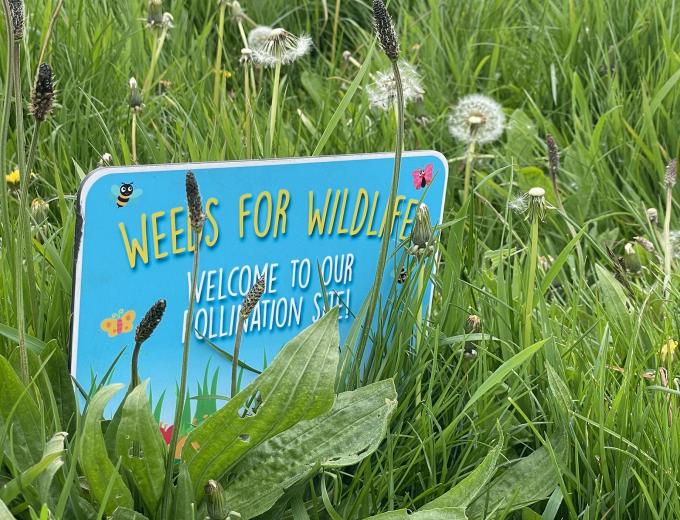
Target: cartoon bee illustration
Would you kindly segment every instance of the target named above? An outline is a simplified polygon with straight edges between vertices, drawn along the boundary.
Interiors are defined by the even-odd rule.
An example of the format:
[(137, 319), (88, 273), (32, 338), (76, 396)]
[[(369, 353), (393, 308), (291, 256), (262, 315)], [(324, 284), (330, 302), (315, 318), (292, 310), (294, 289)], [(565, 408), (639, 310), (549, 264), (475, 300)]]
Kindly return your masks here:
[(111, 193), (115, 199), (118, 208), (122, 208), (128, 205), (132, 201), (139, 198), (142, 194), (143, 190), (134, 187), (132, 182), (128, 183), (123, 182), (119, 185), (113, 185), (111, 188)]
[(125, 334), (130, 332), (133, 330), (133, 326), (136, 315), (134, 310), (125, 311), (124, 309), (120, 309), (117, 313), (115, 313), (109, 318), (104, 319), (100, 324), (100, 328), (107, 333), (109, 337), (115, 337), (121, 334)]
[(432, 181), (433, 177), (433, 164), (429, 164), (424, 168), (418, 168), (412, 172), (413, 182), (414, 186), (417, 190), (422, 189), (430, 185)]

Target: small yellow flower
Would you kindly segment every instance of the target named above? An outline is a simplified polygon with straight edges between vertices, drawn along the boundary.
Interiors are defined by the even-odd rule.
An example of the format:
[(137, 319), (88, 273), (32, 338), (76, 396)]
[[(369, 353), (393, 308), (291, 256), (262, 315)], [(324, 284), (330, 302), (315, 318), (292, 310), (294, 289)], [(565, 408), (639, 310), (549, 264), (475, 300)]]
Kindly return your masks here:
[(229, 79), (233, 76), (232, 72), (227, 70), (223, 70), (222, 73), (223, 78), (225, 79)]
[(13, 185), (15, 186), (19, 184), (20, 180), (20, 173), (18, 169), (15, 169), (5, 176), (5, 177), (7, 184)]
[(669, 337), (667, 342), (661, 346), (660, 353), (661, 359), (665, 362), (668, 357), (672, 360), (675, 352), (678, 346), (678, 342)]

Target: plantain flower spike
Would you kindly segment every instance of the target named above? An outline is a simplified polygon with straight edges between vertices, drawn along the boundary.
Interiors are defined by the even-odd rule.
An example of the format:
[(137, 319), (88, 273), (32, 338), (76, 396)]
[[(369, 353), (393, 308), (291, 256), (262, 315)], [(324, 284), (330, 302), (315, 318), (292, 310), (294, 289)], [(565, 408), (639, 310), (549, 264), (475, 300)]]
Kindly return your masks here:
[(23, 0), (8, 0), (9, 6), (9, 16), (12, 28), (12, 34), (14, 41), (19, 41), (23, 39), (25, 31), (25, 9)]
[(266, 279), (263, 274), (256, 282), (246, 295), (243, 302), (240, 314), (240, 316), (244, 321), (248, 318), (263, 295), (265, 290), (265, 285)]
[(205, 219), (199, 187), (197, 181), (193, 172), (188, 171), (186, 175), (186, 194), (190, 219), (191, 225), (195, 232), (199, 232), (202, 230)]
[(138, 345), (149, 339), (162, 320), (166, 307), (166, 302), (163, 298), (154, 303), (140, 322), (136, 330), (135, 337), (135, 341)]
[(39, 66), (31, 97), (30, 111), (36, 121), (43, 122), (47, 119), (53, 110), (54, 98), (54, 81), (52, 69), (48, 63), (43, 63)]
[(396, 62), (399, 58), (399, 43), (392, 19), (383, 1), (384, 0), (373, 0), (373, 6), (374, 28), (381, 46), (385, 53), (392, 62)]

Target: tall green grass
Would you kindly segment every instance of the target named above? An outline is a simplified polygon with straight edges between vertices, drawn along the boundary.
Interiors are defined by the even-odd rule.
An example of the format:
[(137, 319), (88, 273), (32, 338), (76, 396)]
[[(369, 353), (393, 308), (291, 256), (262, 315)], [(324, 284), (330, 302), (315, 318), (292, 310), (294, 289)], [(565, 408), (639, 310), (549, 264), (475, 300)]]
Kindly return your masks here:
[[(359, 518), (401, 507), (417, 509), (448, 490), (477, 467), (498, 439), (497, 423), (506, 438), (499, 475), (516, 460), (546, 446), (553, 450), (555, 432), (566, 442), (568, 457), (542, 458), (542, 470), (557, 476), (551, 496), (510, 518), (680, 518), (678, 386), (673, 362), (658, 353), (669, 337), (678, 339), (678, 276), (673, 273), (669, 298), (663, 299), (663, 261), (637, 247), (643, 271), (615, 276), (617, 260), (634, 236), (645, 236), (662, 252), (661, 230), (646, 220), (645, 208), (664, 206), (663, 167), (679, 150), (680, 20), (674, 0), (592, 0), (481, 0), (475, 1), (393, 0), (390, 5), (401, 38), (404, 58), (418, 66), (427, 89), (423, 102), (406, 108), (406, 149), (433, 148), (454, 159), (464, 155), (465, 147), (447, 134), (447, 111), (464, 93), (481, 92), (495, 97), (505, 108), (510, 123), (502, 140), (479, 151), (489, 157), (475, 161), (474, 180), (477, 207), (471, 229), (467, 208), (460, 208), (464, 161), (452, 160), (447, 217), (442, 229), (441, 260), (424, 266), (436, 287), (432, 311), (420, 330), (423, 348), (414, 349), (414, 329), (423, 296), (413, 282), (397, 286), (378, 312), (380, 323), (363, 371), (349, 348), (344, 350), (337, 390), (351, 390), (392, 376), (400, 398), (385, 441), (376, 453), (349, 470), (327, 470), (305, 490), (303, 507), (312, 518)], [(68, 341), (76, 190), (84, 175), (109, 151), (117, 164), (131, 164), (128, 78), (144, 78), (152, 58), (154, 34), (144, 29), (144, 2), (69, 0), (58, 18), (46, 55), (58, 78), (58, 110), (43, 127), (29, 195), (50, 201), (48, 222), (33, 222), (33, 248), (28, 258), (35, 270), (37, 301), (24, 301), (31, 352), (63, 359)], [(311, 32), (316, 45), (313, 55), (284, 70), (273, 156), (391, 151), (396, 128), (393, 119), (372, 111), (362, 90), (371, 78), (352, 84), (361, 71), (341, 57), (346, 49), (371, 72), (388, 67), (387, 60), (372, 51), (369, 4), (353, 0), (331, 2), (308, 0), (243, 1), (243, 6), (256, 22)], [(175, 21), (156, 68), (156, 77), (138, 121), (137, 141), (140, 164), (246, 158), (242, 134), (246, 116), (238, 29), (226, 19), (222, 68), (232, 74), (217, 105), (213, 101), (219, 5), (205, 0), (165, 1)], [(534, 356), (499, 379), (497, 369), (523, 349), (530, 237), (530, 224), (508, 210), (508, 201), (539, 184), (554, 206), (543, 139), (550, 132), (563, 152), (558, 182), (566, 213), (551, 209), (539, 228), (538, 255), (554, 259), (538, 269), (530, 323), (534, 339), (546, 342)], [(0, 235), (0, 354), (17, 361), (16, 272), (8, 245), (14, 226)], [(22, 78), (26, 98), (56, 0), (29, 1)], [(263, 157), (271, 96), (271, 77), (255, 73), (253, 157)], [(68, 385), (44, 381), (38, 358), (31, 356), (31, 372), (40, 386), (45, 433), (78, 428), (49, 413)], [(4, 173), (18, 166), (16, 120), (11, 119)], [(64, 486), (76, 486), (76, 455), (69, 453), (63, 477)], [(469, 313), (481, 317), (481, 332), (466, 336), (464, 325)], [(9, 212), (18, 215), (18, 193), (9, 187)], [(165, 95), (156, 95), (159, 78), (172, 82)], [(464, 344), (475, 344), (476, 359), (462, 356)], [(0, 486), (8, 475), (6, 459), (0, 460)], [(660, 366), (667, 369), (669, 386), (665, 387)], [(0, 71), (9, 57), (0, 51)]]

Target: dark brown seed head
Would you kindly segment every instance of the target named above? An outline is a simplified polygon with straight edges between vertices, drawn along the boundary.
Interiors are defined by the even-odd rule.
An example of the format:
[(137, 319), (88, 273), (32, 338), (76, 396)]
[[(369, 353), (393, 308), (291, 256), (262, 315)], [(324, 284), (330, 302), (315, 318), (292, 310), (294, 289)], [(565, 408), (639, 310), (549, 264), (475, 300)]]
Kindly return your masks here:
[(665, 184), (667, 188), (672, 188), (675, 186), (677, 179), (677, 160), (673, 159), (666, 167), (665, 176)]
[(186, 194), (190, 220), (192, 227), (197, 232), (202, 230), (205, 217), (203, 213), (203, 207), (199, 187), (197, 181), (193, 172), (189, 171), (186, 175)]
[(161, 299), (154, 303), (140, 322), (136, 330), (135, 337), (135, 341), (138, 345), (149, 339), (161, 321), (163, 317), (166, 307), (166, 300)]
[(552, 135), (548, 134), (546, 137), (546, 141), (548, 152), (548, 158), (549, 168), (550, 174), (552, 178), (556, 178), (560, 167), (560, 161), (559, 150), (555, 141)]
[(240, 315), (243, 320), (247, 319), (263, 295), (265, 290), (265, 277), (263, 274), (257, 281), (253, 287), (249, 290), (244, 299), (241, 310)]
[(49, 64), (43, 63), (39, 66), (31, 98), (30, 110), (32, 114), (37, 121), (42, 122), (46, 120), (52, 112), (54, 100), (54, 83), (53, 72)]
[(9, 15), (12, 28), (12, 35), (15, 42), (23, 39), (25, 30), (25, 12), (23, 0), (9, 0)]
[(386, 55), (393, 61), (397, 61), (399, 57), (399, 41), (391, 18), (383, 0), (373, 0), (373, 5), (374, 27), (381, 46)]

